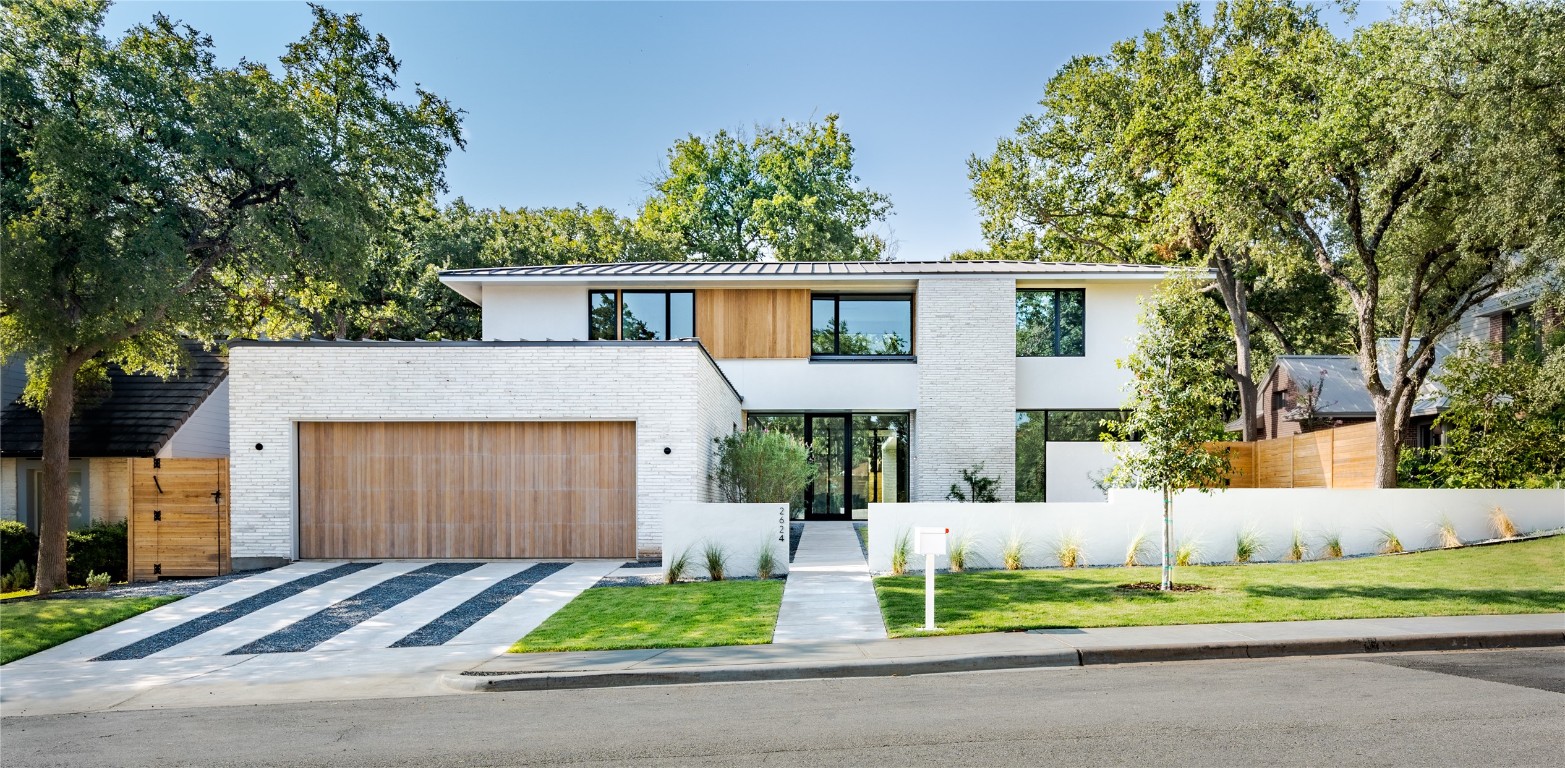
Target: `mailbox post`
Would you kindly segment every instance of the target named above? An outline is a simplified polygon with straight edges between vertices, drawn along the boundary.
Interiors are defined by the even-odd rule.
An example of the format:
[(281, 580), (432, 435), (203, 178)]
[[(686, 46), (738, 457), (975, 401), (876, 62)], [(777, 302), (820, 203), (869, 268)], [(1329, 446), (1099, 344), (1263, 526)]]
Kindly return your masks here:
[(942, 527), (917, 527), (914, 532), (915, 554), (922, 554), (926, 557), (925, 566), (925, 623), (921, 631), (939, 631), (935, 624), (935, 556), (947, 554), (947, 537), (950, 529)]

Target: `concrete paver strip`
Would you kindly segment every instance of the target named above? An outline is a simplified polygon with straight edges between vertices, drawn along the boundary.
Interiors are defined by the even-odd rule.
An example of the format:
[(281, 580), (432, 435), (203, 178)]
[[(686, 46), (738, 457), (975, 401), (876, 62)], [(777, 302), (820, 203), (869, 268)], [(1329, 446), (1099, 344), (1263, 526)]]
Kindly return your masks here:
[(322, 652), (388, 647), (408, 634), (411, 628), (422, 627), (444, 614), (453, 607), (476, 595), (501, 580), (521, 572), (536, 564), (532, 561), (487, 563), (463, 574), (452, 577), (404, 602), (368, 619), (315, 647), (313, 651)]
[(806, 642), (845, 641), (885, 639), (886, 632), (871, 578), (852, 524), (847, 522), (810, 522), (805, 524), (804, 531), (789, 570), (773, 642), (783, 644)]
[(384, 563), (353, 563), (349, 565), (368, 567), (329, 581), (152, 654), (152, 658), (161, 658), (221, 655), (303, 619), (330, 605), (348, 598), (385, 580), (419, 568), (424, 563), (402, 562)]

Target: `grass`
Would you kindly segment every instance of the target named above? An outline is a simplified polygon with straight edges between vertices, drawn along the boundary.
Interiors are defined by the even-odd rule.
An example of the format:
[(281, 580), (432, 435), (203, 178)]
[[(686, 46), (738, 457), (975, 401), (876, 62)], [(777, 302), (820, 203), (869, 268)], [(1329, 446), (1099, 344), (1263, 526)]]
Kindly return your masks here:
[[(1068, 570), (990, 571), (939, 575), (936, 582), (939, 626), (953, 634), (1059, 627), (1139, 626), (1195, 623), (1556, 612), (1565, 610), (1565, 535), (1548, 539), (1383, 557), (1236, 566), (1194, 566), (1176, 569), (1175, 582), (1210, 586), (1210, 591), (1170, 594), (1115, 589), (1118, 584), (1158, 580), (1155, 568), (1104, 568)], [(914, 636), (923, 622), (922, 577), (882, 577), (875, 584), (890, 635)]]
[(8, 592), (0, 593), (0, 601), (8, 600), (16, 598), (27, 597), (31, 597), (36, 595), (36, 591), (31, 589), (23, 589)]
[(161, 597), (43, 600), (0, 604), (0, 664), (4, 664), (60, 644), (178, 599), (172, 596)]
[(512, 653), (765, 644), (771, 642), (784, 586), (779, 580), (706, 582), (630, 587), (588, 589), (512, 647)]
[(855, 525), (854, 528), (858, 536), (862, 548), (867, 551), (869, 544), (869, 533), (867, 525)]

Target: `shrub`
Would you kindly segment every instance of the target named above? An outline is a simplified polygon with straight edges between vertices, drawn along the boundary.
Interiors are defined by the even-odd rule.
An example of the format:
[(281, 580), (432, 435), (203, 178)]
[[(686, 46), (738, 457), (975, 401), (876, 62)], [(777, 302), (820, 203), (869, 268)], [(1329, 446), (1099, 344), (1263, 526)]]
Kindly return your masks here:
[(1006, 570), (1018, 570), (1022, 569), (1027, 547), (1025, 542), (1018, 533), (1013, 533), (1007, 540), (1002, 548), (1001, 557), (1003, 565)]
[(999, 500), (994, 491), (999, 482), (997, 477), (984, 475), (984, 463), (981, 462), (963, 470), (961, 474), (962, 483), (968, 485), (965, 493), (956, 482), (951, 485), (946, 498), (953, 501), (964, 502), (994, 503)]
[(1052, 550), (1061, 567), (1074, 568), (1084, 564), (1083, 542), (1078, 532), (1073, 532), (1064, 535), (1054, 543)]
[(17, 563), (24, 563), (30, 566), (36, 563), (38, 552), (38, 539), (23, 523), (13, 520), (0, 521), (0, 572), (9, 573)]
[(67, 579), (70, 584), (84, 584), (90, 572), (101, 572), (109, 575), (113, 581), (122, 582), (127, 580), (127, 557), (128, 525), (123, 521), (113, 523), (96, 522), (86, 529), (70, 532), (67, 537)]
[(1377, 533), (1376, 548), (1379, 553), (1384, 554), (1394, 554), (1404, 552), (1404, 548), (1397, 535), (1391, 528), (1376, 528)]
[(963, 532), (951, 537), (948, 546), (948, 558), (951, 572), (961, 572), (966, 570), (975, 555), (975, 542), (970, 534)]
[(1336, 559), (1343, 557), (1343, 549), (1341, 541), (1341, 533), (1336, 531), (1332, 531), (1321, 535), (1322, 543), (1319, 552), (1319, 557), (1326, 559)]
[(720, 499), (729, 502), (752, 503), (789, 503), (814, 477), (814, 469), (809, 458), (809, 450), (801, 440), (786, 433), (761, 429), (752, 429), (716, 438), (715, 465), (712, 476), (712, 482)]
[(1443, 515), (1440, 521), (1437, 533), (1437, 537), (1441, 548), (1454, 548), (1461, 547), (1463, 544), (1454, 527), (1454, 524), (1448, 516)]
[(1296, 526), (1293, 530), (1289, 546), (1283, 559), (1295, 562), (1305, 560), (1308, 556), (1308, 549), (1306, 540), (1301, 530)]
[(912, 535), (910, 531), (903, 530), (898, 536), (894, 543), (891, 559), (891, 570), (894, 575), (901, 575), (906, 573), (908, 563), (912, 555)]
[(709, 577), (713, 581), (723, 581), (725, 572), (727, 560), (727, 554), (722, 545), (709, 541), (704, 544), (702, 553), (703, 561)]
[(776, 570), (777, 560), (771, 541), (768, 539), (763, 545), (758, 555), (756, 569), (758, 578), (764, 580), (772, 578)]
[(1151, 543), (1145, 531), (1139, 529), (1128, 545), (1123, 566), (1128, 567), (1143, 565), (1142, 560), (1150, 555)]
[(669, 566), (664, 575), (665, 583), (672, 584), (677, 582), (683, 579), (689, 567), (689, 561), (690, 553), (688, 548), (669, 561)]
[(111, 584), (109, 574), (93, 572), (90, 571), (85, 581), (87, 587), (93, 591), (103, 591)]
[(1258, 531), (1247, 527), (1238, 534), (1236, 539), (1235, 562), (1246, 563), (1261, 555), (1265, 547), (1265, 541)]
[(1498, 538), (1506, 539), (1515, 538), (1519, 535), (1518, 529), (1501, 507), (1495, 505), (1490, 514), (1490, 522)]
[(17, 561), (11, 569), (0, 577), (0, 593), (6, 593), (31, 589), (33, 582), (31, 571), (25, 562)]

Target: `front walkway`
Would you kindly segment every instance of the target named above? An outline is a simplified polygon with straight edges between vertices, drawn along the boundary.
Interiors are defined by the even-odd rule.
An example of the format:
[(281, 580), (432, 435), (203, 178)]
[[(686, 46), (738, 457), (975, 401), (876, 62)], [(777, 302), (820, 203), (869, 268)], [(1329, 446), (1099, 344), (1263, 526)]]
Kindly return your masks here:
[(887, 637), (879, 605), (857, 535), (851, 522), (808, 522), (791, 564), (773, 639), (774, 643), (875, 640)]

